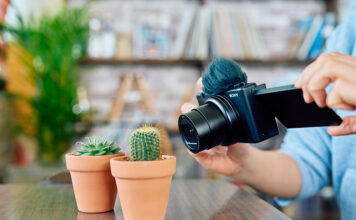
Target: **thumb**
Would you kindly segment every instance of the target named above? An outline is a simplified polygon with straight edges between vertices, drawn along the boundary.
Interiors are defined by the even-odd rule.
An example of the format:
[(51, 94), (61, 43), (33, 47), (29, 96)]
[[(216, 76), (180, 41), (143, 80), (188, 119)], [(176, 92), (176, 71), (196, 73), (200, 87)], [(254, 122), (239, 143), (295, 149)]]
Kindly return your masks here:
[(202, 81), (202, 77), (200, 77), (197, 82), (197, 87), (199, 91), (199, 92), (203, 92), (203, 86)]
[(343, 118), (343, 122), (338, 126), (331, 126), (327, 129), (329, 134), (333, 136), (340, 136), (345, 135), (356, 134), (356, 115), (352, 116), (348, 116)]
[(181, 107), (181, 112), (184, 114), (191, 111), (192, 109), (198, 107), (191, 103), (184, 103)]

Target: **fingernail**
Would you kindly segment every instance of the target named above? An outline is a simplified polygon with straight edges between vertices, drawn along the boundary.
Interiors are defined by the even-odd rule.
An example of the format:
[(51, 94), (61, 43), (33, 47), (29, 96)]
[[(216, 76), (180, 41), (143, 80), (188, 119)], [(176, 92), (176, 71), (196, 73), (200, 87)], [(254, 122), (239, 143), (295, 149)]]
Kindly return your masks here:
[(323, 108), (327, 105), (325, 103), (320, 100), (316, 99), (315, 102), (320, 108)]
[(303, 95), (304, 101), (307, 103), (311, 103), (312, 101), (311, 99), (310, 101), (309, 95), (308, 97), (307, 93), (304, 92)]

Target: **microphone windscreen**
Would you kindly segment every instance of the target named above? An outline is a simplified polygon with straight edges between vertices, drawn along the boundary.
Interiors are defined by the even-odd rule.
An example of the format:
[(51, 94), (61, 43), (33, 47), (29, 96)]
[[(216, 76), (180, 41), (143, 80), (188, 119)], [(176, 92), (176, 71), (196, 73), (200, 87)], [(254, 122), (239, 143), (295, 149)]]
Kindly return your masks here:
[(205, 94), (212, 95), (216, 95), (229, 89), (234, 85), (243, 82), (247, 83), (247, 75), (243, 72), (241, 68), (237, 63), (232, 60), (222, 57), (218, 57), (211, 62), (202, 77), (203, 91)]

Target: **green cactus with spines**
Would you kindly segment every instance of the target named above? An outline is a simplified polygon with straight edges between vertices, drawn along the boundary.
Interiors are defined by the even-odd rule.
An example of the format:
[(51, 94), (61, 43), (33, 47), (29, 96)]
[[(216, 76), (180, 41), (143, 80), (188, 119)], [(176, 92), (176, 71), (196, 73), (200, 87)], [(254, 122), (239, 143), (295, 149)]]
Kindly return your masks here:
[(159, 131), (157, 128), (150, 126), (144, 126), (135, 130), (131, 133), (130, 142), (130, 156), (131, 160), (136, 161), (149, 161), (156, 160), (160, 158), (161, 149), (160, 136)]
[(114, 142), (111, 142), (103, 139), (97, 138), (87, 138), (87, 142), (79, 142), (80, 146), (82, 147), (78, 150), (77, 150), (75, 155), (80, 156), (95, 156), (108, 155), (112, 155), (117, 154), (120, 150), (120, 148), (114, 146)]

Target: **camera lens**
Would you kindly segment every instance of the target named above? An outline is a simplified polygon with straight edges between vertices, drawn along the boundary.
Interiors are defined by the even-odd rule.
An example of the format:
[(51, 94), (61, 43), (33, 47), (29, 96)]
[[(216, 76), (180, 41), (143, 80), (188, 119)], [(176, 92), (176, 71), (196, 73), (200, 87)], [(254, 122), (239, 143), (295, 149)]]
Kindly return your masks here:
[(194, 153), (197, 153), (203, 150), (211, 148), (224, 143), (229, 139), (229, 134), (236, 131), (238, 121), (238, 117), (233, 108), (225, 98), (221, 96), (217, 96), (207, 100), (207, 103), (187, 113), (180, 116), (178, 121), (180, 133), (184, 142), (188, 149)]
[(187, 125), (183, 125), (183, 129), (184, 135), (186, 138), (188, 142), (192, 142), (193, 143), (198, 142), (198, 135), (194, 127), (190, 124), (185, 124)]

